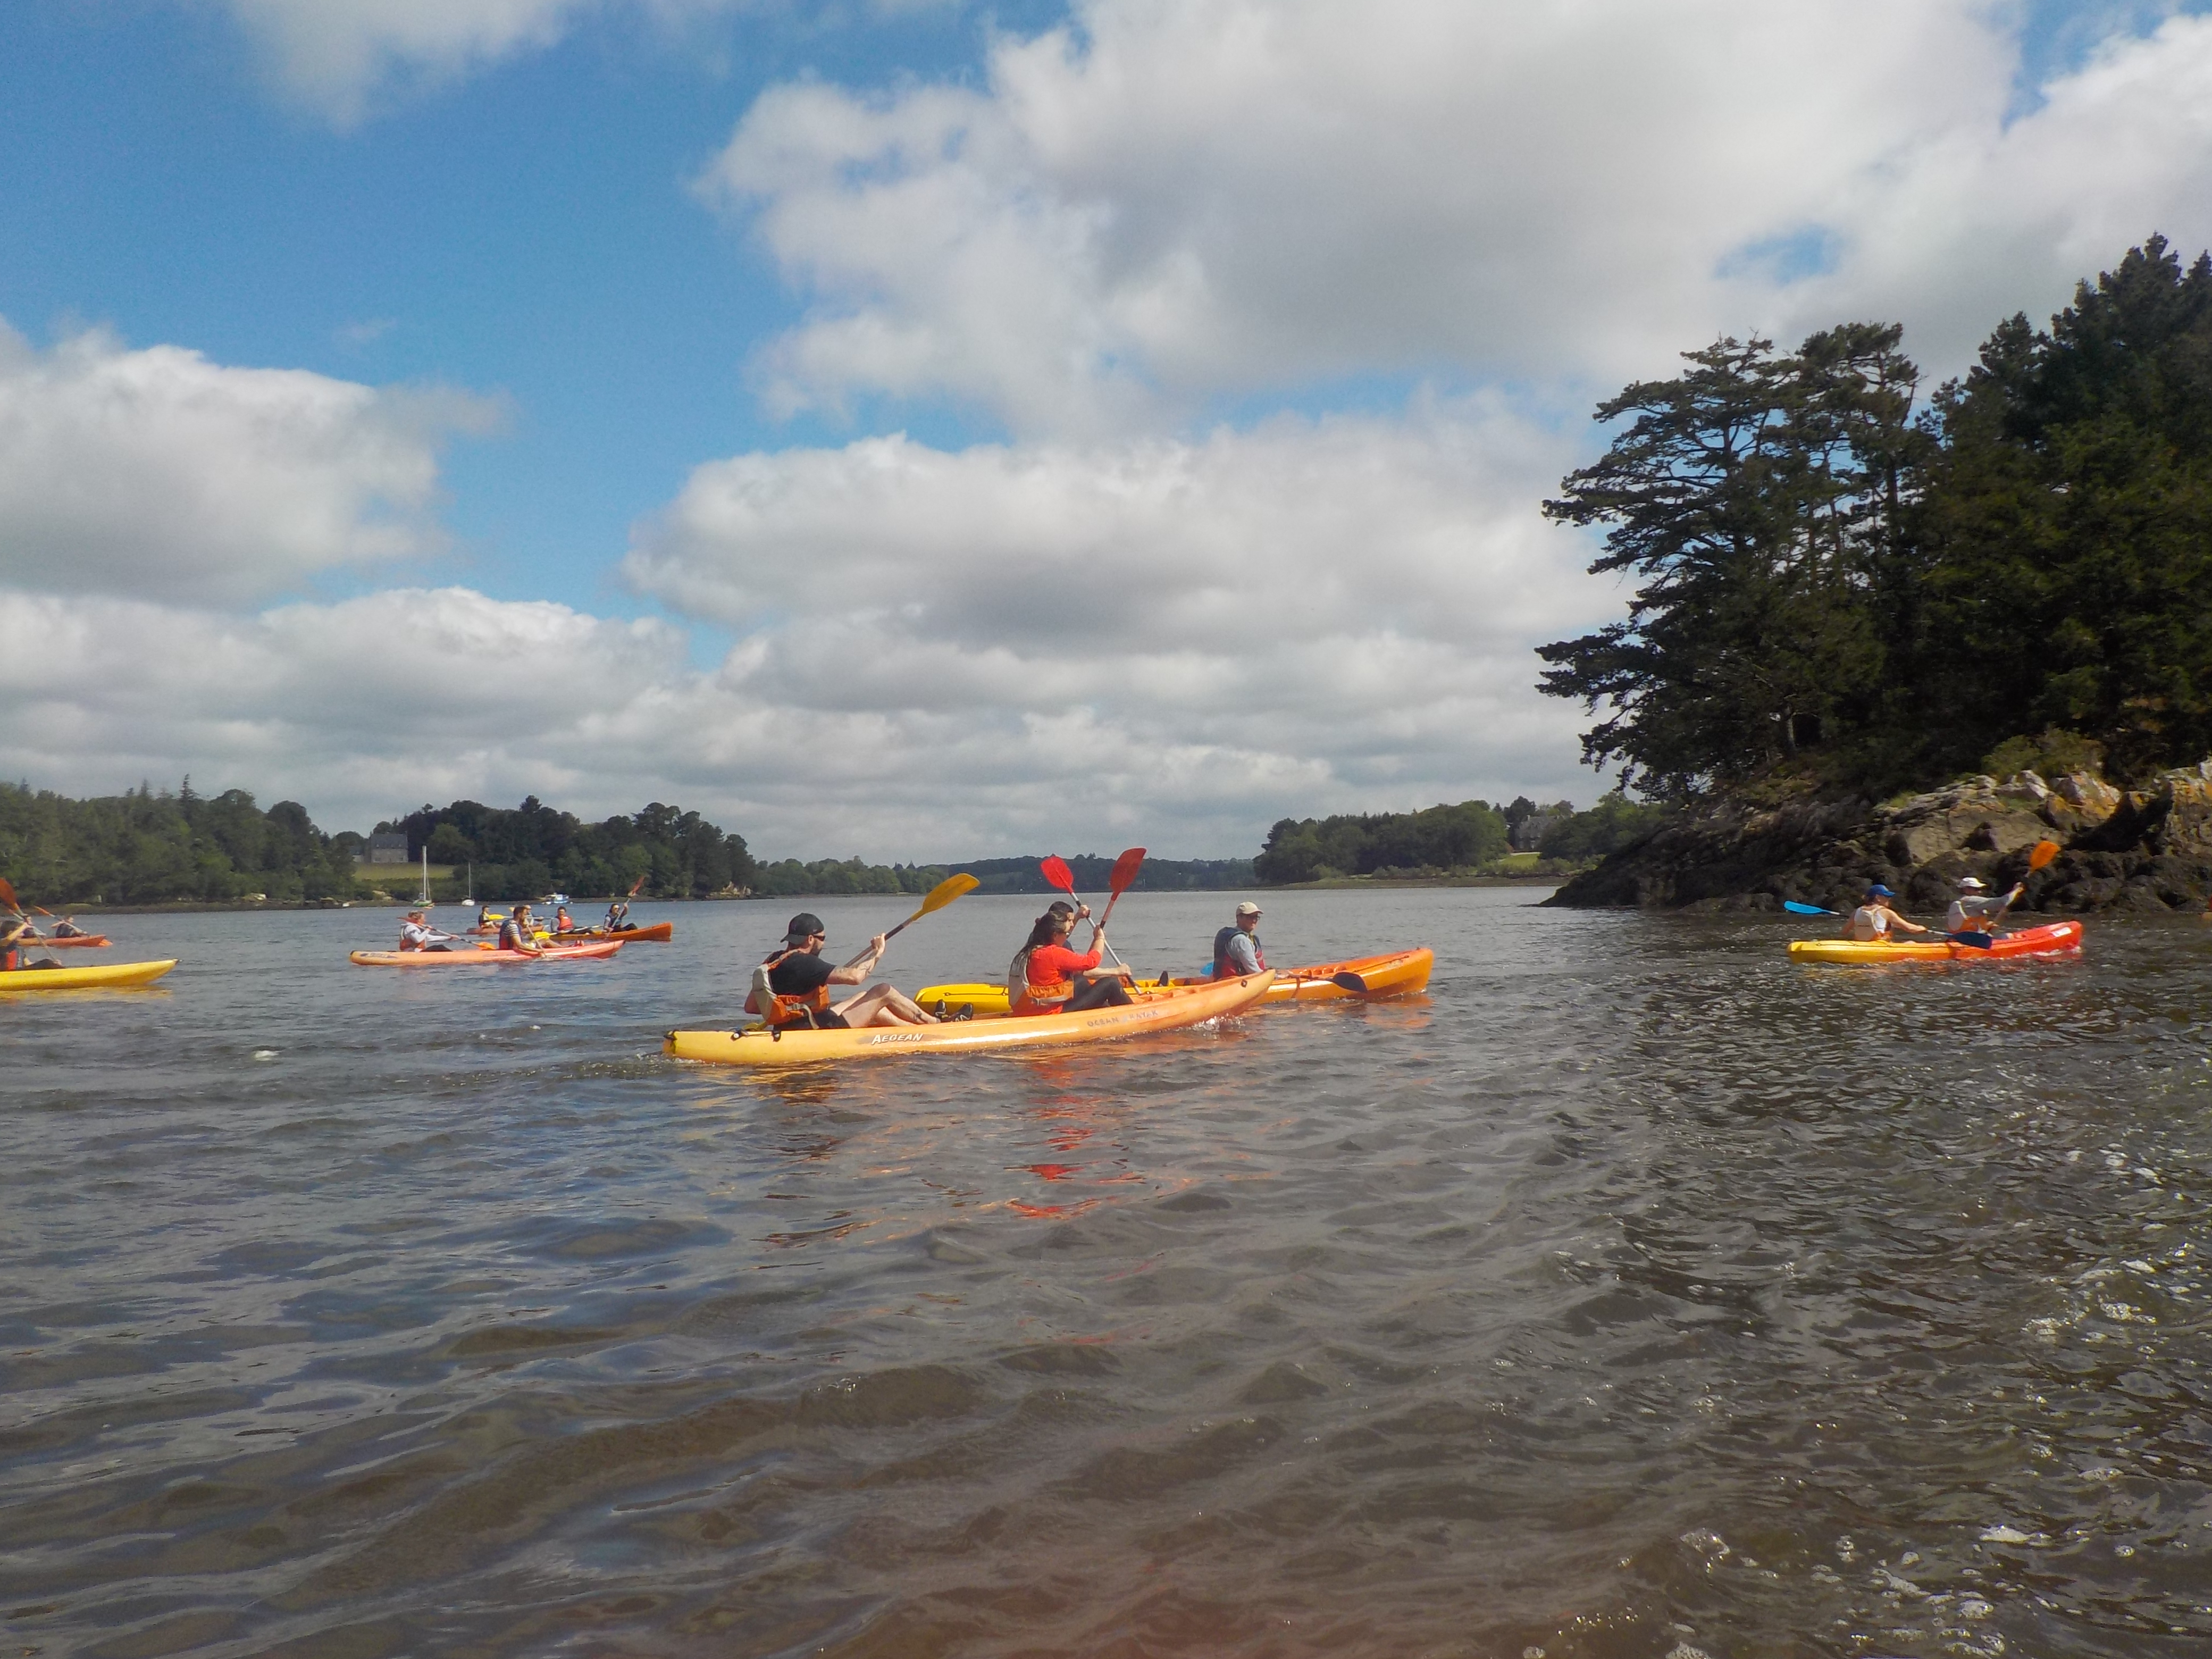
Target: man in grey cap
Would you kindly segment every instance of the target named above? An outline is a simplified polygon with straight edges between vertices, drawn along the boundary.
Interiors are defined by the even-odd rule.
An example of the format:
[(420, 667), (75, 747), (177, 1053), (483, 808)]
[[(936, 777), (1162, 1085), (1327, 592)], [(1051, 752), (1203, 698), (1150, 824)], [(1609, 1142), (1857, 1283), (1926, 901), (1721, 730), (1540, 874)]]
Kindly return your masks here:
[(2001, 899), (1986, 896), (1986, 884), (1970, 874), (1958, 880), (1959, 896), (1953, 900), (1947, 914), (1944, 929), (1948, 932), (1991, 932), (2024, 891), (2024, 884), (2017, 884)]
[(886, 946), (887, 934), (874, 935), (866, 950), (842, 966), (831, 967), (820, 956), (827, 938), (823, 921), (811, 913), (800, 913), (790, 919), (783, 947), (769, 954), (755, 971), (753, 988), (744, 1007), (777, 1028), (839, 1029), (938, 1023), (935, 1018), (888, 983), (875, 986), (832, 1008), (830, 993), (831, 985), (860, 985), (878, 963)]
[(1255, 930), (1261, 911), (1255, 902), (1247, 900), (1236, 905), (1234, 925), (1219, 930), (1214, 941), (1212, 973), (1215, 978), (1237, 977), (1263, 971), (1267, 964)]

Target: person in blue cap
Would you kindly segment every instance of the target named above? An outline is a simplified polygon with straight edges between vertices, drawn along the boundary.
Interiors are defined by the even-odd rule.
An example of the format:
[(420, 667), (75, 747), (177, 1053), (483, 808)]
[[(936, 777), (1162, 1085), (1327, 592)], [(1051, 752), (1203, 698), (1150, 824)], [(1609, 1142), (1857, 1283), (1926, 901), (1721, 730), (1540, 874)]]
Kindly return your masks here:
[(1879, 883), (1869, 885), (1862, 902), (1850, 917), (1850, 939), (1859, 942), (1892, 942), (1892, 929), (1923, 935), (1930, 930), (1900, 915), (1887, 902), (1895, 896), (1891, 889)]

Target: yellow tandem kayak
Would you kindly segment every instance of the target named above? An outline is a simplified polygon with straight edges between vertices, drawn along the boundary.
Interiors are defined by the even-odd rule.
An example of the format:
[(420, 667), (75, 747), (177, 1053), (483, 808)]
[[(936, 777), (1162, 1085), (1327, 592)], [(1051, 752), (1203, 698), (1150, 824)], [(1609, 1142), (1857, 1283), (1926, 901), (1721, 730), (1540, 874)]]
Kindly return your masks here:
[(1928, 941), (1909, 939), (1894, 942), (1868, 942), (1836, 939), (1795, 940), (1788, 945), (1792, 961), (1863, 964), (1915, 961), (1986, 961), (2073, 952), (2080, 950), (2084, 929), (2079, 921), (2066, 921), (2023, 929), (1996, 937), (1989, 949), (1980, 949), (1941, 939)]
[[(1425, 947), (1360, 958), (1273, 971), (1274, 981), (1261, 1000), (1266, 1005), (1378, 999), (1417, 994), (1425, 988), (1433, 968), (1434, 951)], [(934, 1013), (941, 1001), (950, 1010), (971, 1006), (977, 1015), (1003, 1014), (1010, 1005), (1006, 990), (1001, 983), (977, 982), (930, 986), (917, 993), (915, 1000)], [(1141, 998), (1213, 985), (1211, 976), (1170, 979), (1164, 988), (1150, 981), (1131, 986), (1133, 995)], [(1335, 975), (1356, 975), (1364, 988), (1358, 989), (1335, 982)]]
[(26, 969), (0, 973), (0, 995), (22, 992), (129, 987), (148, 984), (175, 968), (178, 958), (76, 968)]
[(878, 1027), (837, 1030), (787, 1030), (778, 1036), (758, 1024), (735, 1030), (677, 1030), (665, 1033), (665, 1052), (676, 1058), (717, 1064), (772, 1066), (926, 1052), (975, 1053), (1104, 1041), (1188, 1027), (1238, 1012), (1263, 998), (1277, 976), (1269, 972), (1197, 988), (1149, 997), (1126, 1006), (1108, 1006), (1083, 1012), (1016, 1018), (978, 1013), (977, 1018), (930, 1025)]

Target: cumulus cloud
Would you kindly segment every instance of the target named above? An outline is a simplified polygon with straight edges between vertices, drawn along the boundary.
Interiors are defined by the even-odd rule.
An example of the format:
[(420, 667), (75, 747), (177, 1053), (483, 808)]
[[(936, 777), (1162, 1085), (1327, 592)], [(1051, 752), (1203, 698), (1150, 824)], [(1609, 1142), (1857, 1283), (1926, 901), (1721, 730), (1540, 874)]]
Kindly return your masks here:
[(0, 591), (0, 629), (71, 665), (65, 677), (0, 659), (0, 773), (85, 791), (191, 771), (204, 788), (239, 781), (302, 799), (331, 823), (363, 824), (424, 799), (542, 797), (594, 813), (672, 798), (716, 814), (766, 853), (916, 858), (1015, 850), (1063, 842), (1073, 824), (1190, 854), (1249, 850), (1282, 813), (1409, 806), (1485, 793), (1589, 792), (1572, 775), (1574, 710), (1530, 697), (1531, 646), (1602, 611), (1611, 590), (1577, 574), (1582, 548), (1522, 510), (1567, 440), (1498, 403), (1423, 404), (1410, 419), (1285, 420), (1195, 442), (934, 450), (899, 437), (702, 466), (665, 513), (641, 529), (627, 571), (639, 587), (741, 634), (720, 665), (693, 670), (681, 629), (449, 589), (397, 591), (244, 615), (118, 598)]
[(482, 429), (495, 416), (493, 404), (456, 392), (380, 390), (303, 371), (227, 368), (173, 345), (130, 350), (103, 331), (81, 333), (42, 353), (0, 322), (0, 582), (42, 590), (125, 592), (222, 604), (280, 593), (321, 571), (420, 557), (443, 545), (433, 517), (439, 441), (454, 429)]
[(1906, 319), (1921, 351), (1948, 363), (2019, 304), (2062, 301), (2071, 280), (2155, 226), (2185, 241), (2212, 231), (2212, 150), (2206, 136), (2212, 21), (2175, 16), (2145, 40), (2117, 39), (2014, 119), (2019, 43), (1987, 0), (1599, 0), (1568, 8), (1439, 0), (1089, 0), (1067, 27), (996, 47), (981, 89), (921, 84), (873, 96), (812, 82), (775, 88), (754, 104), (700, 184), (708, 197), (747, 214), (814, 312), (761, 353), (757, 370), (772, 407), (838, 409), (858, 393), (967, 399), (1027, 434), (1117, 432), (1233, 396), (1355, 374), (1444, 369), (1474, 377), (1619, 381), (1722, 331), (1812, 328), (1852, 310)]

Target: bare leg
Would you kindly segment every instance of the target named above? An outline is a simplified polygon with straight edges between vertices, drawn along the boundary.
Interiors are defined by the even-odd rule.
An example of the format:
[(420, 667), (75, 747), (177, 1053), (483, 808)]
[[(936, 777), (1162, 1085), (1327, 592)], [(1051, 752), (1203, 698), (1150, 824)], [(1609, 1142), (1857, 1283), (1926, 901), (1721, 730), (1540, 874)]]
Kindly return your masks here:
[(877, 984), (836, 1007), (836, 1012), (854, 1028), (907, 1024), (923, 1024), (937, 1023), (936, 1019), (890, 984)]

